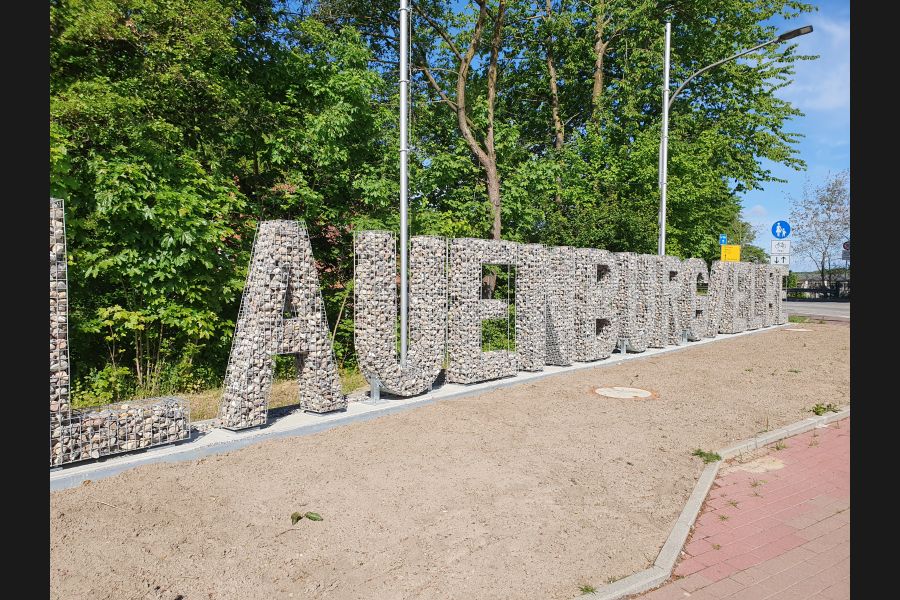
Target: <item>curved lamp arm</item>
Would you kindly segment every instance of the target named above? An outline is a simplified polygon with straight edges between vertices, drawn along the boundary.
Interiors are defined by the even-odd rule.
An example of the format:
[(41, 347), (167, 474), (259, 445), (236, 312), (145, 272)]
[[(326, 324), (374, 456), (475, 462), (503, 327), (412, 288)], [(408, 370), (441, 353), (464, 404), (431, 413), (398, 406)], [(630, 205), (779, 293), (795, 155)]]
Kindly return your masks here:
[(694, 78), (702, 73), (719, 65), (747, 54), (759, 49), (767, 45), (781, 41), (781, 37), (777, 37), (757, 45), (751, 48), (706, 66), (693, 73), (682, 83), (670, 97), (668, 105), (670, 109), (675, 98), (687, 85)]
[(754, 51), (772, 43), (782, 42), (803, 35), (807, 34), (813, 31), (813, 26), (807, 25), (781, 34), (777, 37), (759, 44), (758, 45), (716, 62), (702, 68), (691, 75), (676, 90), (670, 97), (667, 108), (671, 108), (673, 102), (675, 98), (685, 87), (690, 81), (698, 75), (714, 67)]

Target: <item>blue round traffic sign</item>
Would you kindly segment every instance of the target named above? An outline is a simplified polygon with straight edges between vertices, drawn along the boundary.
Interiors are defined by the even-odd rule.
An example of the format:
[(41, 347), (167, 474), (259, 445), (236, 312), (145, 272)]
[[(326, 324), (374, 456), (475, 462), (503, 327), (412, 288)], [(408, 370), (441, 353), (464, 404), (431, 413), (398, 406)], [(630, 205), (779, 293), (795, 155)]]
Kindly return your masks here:
[(774, 223), (771, 230), (774, 237), (778, 239), (782, 239), (787, 238), (790, 234), (791, 228), (788, 222), (782, 220)]

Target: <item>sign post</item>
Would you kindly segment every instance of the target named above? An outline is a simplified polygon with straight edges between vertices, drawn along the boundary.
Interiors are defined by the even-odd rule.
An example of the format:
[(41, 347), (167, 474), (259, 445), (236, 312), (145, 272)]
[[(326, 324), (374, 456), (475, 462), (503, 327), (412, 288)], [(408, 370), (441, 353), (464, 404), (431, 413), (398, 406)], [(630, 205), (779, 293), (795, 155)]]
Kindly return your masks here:
[(781, 220), (775, 222), (772, 226), (772, 234), (776, 239), (781, 240), (787, 238), (791, 232), (791, 228), (788, 222)]
[(790, 266), (791, 244), (790, 240), (771, 240), (770, 264)]
[(721, 261), (740, 262), (740, 255), (741, 245), (733, 245), (725, 244), (721, 246)]

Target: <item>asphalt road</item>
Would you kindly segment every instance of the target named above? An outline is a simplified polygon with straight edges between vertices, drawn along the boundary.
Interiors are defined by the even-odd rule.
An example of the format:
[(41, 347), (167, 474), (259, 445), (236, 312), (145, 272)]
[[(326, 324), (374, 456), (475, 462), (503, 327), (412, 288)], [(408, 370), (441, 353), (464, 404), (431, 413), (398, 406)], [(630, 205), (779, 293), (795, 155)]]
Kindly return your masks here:
[(850, 319), (850, 302), (805, 301), (785, 300), (785, 311), (790, 315), (820, 316), (829, 318)]

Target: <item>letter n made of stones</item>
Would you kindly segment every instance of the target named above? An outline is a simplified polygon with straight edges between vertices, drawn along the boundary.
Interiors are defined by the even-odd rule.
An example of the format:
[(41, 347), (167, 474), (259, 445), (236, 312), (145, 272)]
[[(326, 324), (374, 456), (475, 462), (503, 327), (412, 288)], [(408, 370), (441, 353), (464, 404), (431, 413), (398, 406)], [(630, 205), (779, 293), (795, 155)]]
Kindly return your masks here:
[(546, 296), (547, 307), (546, 320), (546, 364), (551, 365), (566, 366), (572, 364), (574, 357), (576, 338), (575, 318), (576, 306), (576, 249), (568, 246), (547, 247)]
[(346, 408), (346, 399), (342, 394), (310, 242), (304, 225), (298, 221), (275, 220), (261, 222), (254, 242), (250, 266), (240, 308), (224, 383), (224, 391), (218, 417), (221, 427), (238, 429), (263, 425), (267, 418), (267, 407), (274, 371), (274, 354), (294, 354), (297, 361), (300, 409), (314, 412), (327, 412)]
[(363, 231), (356, 234), (354, 241), (354, 343), (361, 372), (369, 379), (375, 376), (386, 391), (402, 396), (411, 396), (427, 391), (440, 373), (445, 351), (445, 336), (447, 312), (447, 243), (443, 237), (417, 236), (411, 238), (408, 322), (409, 341), (406, 364), (401, 366), (397, 352), (397, 283), (396, 242), (392, 233), (383, 231)]
[(649, 345), (652, 331), (657, 326), (656, 313), (657, 298), (659, 289), (658, 283), (656, 259), (655, 255), (640, 255), (628, 252), (615, 253), (619, 275), (619, 283), (616, 298), (616, 308), (620, 321), (620, 338), (625, 339), (627, 350), (633, 352), (644, 352)]
[(484, 265), (516, 265), (518, 244), (509, 241), (466, 238), (456, 238), (449, 241), (448, 298), (449, 302), (447, 336), (448, 360), (447, 381), (454, 383), (471, 383), (515, 375), (517, 363), (516, 351), (510, 349), (482, 352), (482, 321), (506, 318), (509, 326), (509, 305), (507, 300), (491, 299), (482, 299), (482, 273)]

